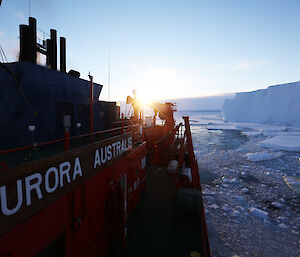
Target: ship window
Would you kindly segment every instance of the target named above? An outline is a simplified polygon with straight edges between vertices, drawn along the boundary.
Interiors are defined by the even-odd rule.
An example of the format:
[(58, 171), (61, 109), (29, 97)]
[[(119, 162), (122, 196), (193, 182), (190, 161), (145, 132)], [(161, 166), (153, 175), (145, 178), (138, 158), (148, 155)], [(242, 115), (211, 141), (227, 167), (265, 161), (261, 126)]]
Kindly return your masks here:
[(65, 245), (64, 234), (63, 234), (59, 236), (47, 246), (36, 256), (38, 257), (65, 257)]

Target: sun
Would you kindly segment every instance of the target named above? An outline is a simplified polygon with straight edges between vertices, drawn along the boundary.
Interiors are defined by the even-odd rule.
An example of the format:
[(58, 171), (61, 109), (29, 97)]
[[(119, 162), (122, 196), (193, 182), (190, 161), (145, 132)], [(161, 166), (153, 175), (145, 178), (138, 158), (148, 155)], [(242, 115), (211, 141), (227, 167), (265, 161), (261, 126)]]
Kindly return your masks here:
[(149, 107), (153, 101), (155, 101), (156, 98), (154, 94), (150, 94), (147, 92), (139, 92), (137, 95), (137, 97), (139, 100), (142, 106), (147, 107)]

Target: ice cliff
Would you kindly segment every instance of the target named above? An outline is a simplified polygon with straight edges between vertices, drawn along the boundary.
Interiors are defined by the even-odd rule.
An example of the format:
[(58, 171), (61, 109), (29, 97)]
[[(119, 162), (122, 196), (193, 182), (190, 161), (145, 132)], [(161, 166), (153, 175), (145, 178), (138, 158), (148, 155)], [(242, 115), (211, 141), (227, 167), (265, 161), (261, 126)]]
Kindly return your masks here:
[(226, 99), (223, 106), (223, 116), (226, 121), (239, 122), (246, 122), (263, 123), (285, 125), (289, 125), (300, 126), (300, 81), (296, 82), (272, 86), (265, 89), (249, 92), (236, 93), (235, 99)]
[(222, 94), (213, 96), (193, 97), (186, 98), (168, 99), (168, 101), (174, 102), (177, 104), (177, 108), (179, 111), (186, 110), (191, 110), (195, 111), (200, 110), (221, 110), (225, 100), (234, 98), (235, 93), (228, 93), (226, 94)]

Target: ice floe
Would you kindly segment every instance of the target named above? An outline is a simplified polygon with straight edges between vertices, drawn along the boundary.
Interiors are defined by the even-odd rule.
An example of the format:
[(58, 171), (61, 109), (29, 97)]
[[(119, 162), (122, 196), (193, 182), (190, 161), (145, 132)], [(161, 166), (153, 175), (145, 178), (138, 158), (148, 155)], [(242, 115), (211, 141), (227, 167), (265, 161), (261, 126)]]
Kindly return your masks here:
[(281, 152), (273, 152), (271, 153), (269, 152), (264, 151), (262, 152), (248, 153), (244, 156), (250, 161), (256, 162), (261, 161), (270, 160), (274, 159), (279, 158), (283, 155)]
[(280, 223), (278, 226), (283, 229), (288, 229), (288, 228), (284, 223)]
[(281, 208), (282, 206), (283, 205), (278, 202), (272, 202), (272, 205), (277, 208)]
[(250, 213), (254, 216), (261, 219), (267, 219), (268, 217), (268, 212), (265, 211), (254, 207), (251, 207), (249, 210)]
[(259, 142), (259, 145), (265, 147), (275, 150), (295, 151), (300, 151), (300, 136), (290, 135), (286, 135), (280, 134), (282, 135), (275, 136)]
[(232, 124), (222, 123), (218, 124), (214, 124), (208, 125), (205, 127), (209, 130), (237, 130), (236, 126)]
[(290, 188), (298, 194), (300, 194), (300, 178), (289, 176), (284, 176), (284, 180), (289, 187)]
[(247, 188), (243, 188), (242, 187), (241, 192), (246, 194), (249, 193), (249, 189)]

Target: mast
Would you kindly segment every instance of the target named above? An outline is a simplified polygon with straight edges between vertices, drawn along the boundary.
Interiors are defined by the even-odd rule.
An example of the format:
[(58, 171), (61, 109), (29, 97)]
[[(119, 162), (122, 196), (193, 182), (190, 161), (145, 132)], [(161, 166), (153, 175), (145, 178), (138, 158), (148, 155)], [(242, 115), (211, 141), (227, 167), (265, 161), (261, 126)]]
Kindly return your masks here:
[(108, 101), (110, 101), (110, 41), (109, 44), (108, 49), (109, 47), (108, 52)]

